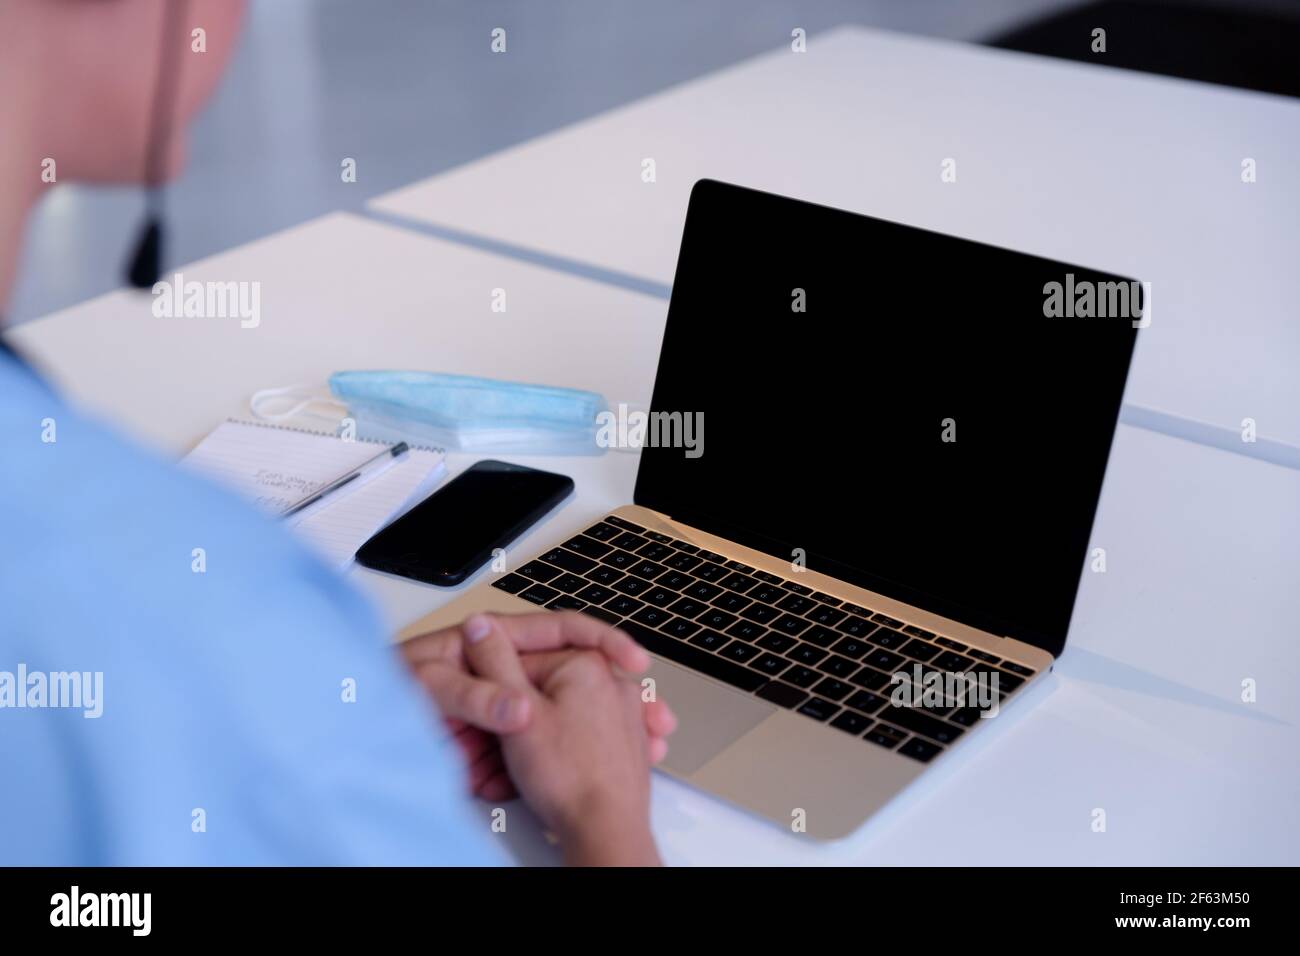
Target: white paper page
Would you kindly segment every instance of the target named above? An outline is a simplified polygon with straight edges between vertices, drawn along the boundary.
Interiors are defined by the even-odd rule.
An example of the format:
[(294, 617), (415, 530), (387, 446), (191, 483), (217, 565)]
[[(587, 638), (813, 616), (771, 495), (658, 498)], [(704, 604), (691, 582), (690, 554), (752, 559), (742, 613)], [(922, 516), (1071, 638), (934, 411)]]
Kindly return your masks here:
[[(369, 442), (347, 442), (330, 435), (228, 420), (212, 432), (182, 461), (182, 465), (221, 483), (273, 515), (375, 455), (385, 446)], [(437, 450), (414, 449), (380, 474), (353, 489), (343, 488), (307, 511), (291, 527), (336, 566), (346, 566), (362, 544), (408, 505), (416, 494), (439, 480), (443, 469), (443, 453)]]

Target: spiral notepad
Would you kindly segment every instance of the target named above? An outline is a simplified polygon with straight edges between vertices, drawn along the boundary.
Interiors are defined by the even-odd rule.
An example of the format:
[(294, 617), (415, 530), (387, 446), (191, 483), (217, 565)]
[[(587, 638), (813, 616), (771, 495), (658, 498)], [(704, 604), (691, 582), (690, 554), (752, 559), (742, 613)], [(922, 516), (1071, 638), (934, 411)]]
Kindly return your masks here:
[[(374, 455), (384, 445), (366, 440), (346, 441), (328, 433), (230, 418), (212, 432), (189, 453), (181, 464), (227, 487), (274, 515)], [(359, 547), (374, 533), (429, 492), (443, 476), (443, 449), (415, 447), (380, 475), (356, 489), (336, 491), (297, 522), (288, 522), (298, 533), (338, 567), (348, 565)]]

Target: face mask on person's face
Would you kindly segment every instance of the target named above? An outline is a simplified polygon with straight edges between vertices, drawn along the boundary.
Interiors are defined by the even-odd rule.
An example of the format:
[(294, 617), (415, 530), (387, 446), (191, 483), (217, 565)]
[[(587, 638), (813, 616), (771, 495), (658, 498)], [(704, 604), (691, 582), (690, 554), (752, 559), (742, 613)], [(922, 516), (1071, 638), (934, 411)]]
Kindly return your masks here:
[(593, 392), (439, 373), (407, 371), (338, 371), (329, 377), (329, 395), (298, 386), (262, 390), (253, 395), (249, 405), (255, 417), (275, 423), (302, 416), (328, 421), (336, 431), (354, 430), (354, 437), (392, 441), (405, 440), (464, 452), (533, 455), (601, 454), (603, 450), (597, 442), (597, 416), (608, 408), (603, 396)]

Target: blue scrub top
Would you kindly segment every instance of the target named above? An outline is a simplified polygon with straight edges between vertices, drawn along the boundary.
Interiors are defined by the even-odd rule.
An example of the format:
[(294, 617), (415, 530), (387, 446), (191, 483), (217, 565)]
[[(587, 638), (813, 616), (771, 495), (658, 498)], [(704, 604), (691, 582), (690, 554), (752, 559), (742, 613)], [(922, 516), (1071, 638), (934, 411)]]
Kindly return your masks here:
[(471, 810), (457, 748), (442, 732), (433, 707), (400, 663), (370, 606), (278, 524), (219, 489), (137, 448), (63, 402), (7, 348), (0, 347), (0, 779), (0, 864), (68, 865), (275, 864), (492, 864), (506, 861), (487, 814)]

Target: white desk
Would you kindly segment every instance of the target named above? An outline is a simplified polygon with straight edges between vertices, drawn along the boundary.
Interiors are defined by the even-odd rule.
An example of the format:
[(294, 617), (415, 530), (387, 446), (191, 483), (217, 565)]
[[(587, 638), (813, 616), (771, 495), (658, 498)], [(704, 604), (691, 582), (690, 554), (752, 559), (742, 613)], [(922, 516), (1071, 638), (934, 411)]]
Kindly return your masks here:
[[(1095, 543), (1108, 549), (1108, 573), (1086, 573), (1069, 651), (1033, 707), (1012, 706), (962, 759), (940, 770), (850, 839), (831, 845), (811, 844), (659, 775), (654, 784), (654, 825), (666, 857), (671, 863), (1083, 863), (1300, 862), (1300, 841), (1292, 819), (1300, 794), (1295, 728), (1300, 719), (1300, 656), (1295, 648), (1300, 595), (1292, 584), (1300, 559), (1300, 473), (1136, 429), (1120, 428)], [(663, 319), (663, 301), (499, 258), (346, 215), (334, 215), (183, 268), (190, 279), (263, 281), (263, 317), (258, 329), (240, 329), (236, 320), (154, 319), (146, 296), (116, 292), (15, 330), (14, 337), (68, 392), (173, 455), (179, 455), (259, 387), (295, 381), (316, 382), (338, 367), (421, 367), (576, 385), (635, 399), (648, 395)], [(574, 476), (578, 497), (511, 550), (528, 557), (631, 497), (636, 457), (610, 453), (604, 457), (532, 460)], [(442, 604), (448, 593), (355, 569), (350, 576), (376, 596), (396, 628)], [(512, 825), (510, 838), (525, 860), (555, 860), (535, 828)], [(1258, 679), (1259, 703), (1238, 703), (1240, 678)], [(489, 312), (490, 291), (508, 289), (508, 313)], [(1094, 807), (1108, 811), (1108, 833), (1090, 831)], [(470, 463), (470, 456), (453, 456), (453, 471)]]
[[(1296, 645), (1300, 592), (1292, 585), (1300, 560), (1300, 473), (1143, 430), (1120, 426), (1093, 543), (1108, 550), (1106, 574), (1085, 573), (1067, 650), (1046, 684), (1000, 717), (999, 732), (967, 748), (960, 760), (931, 774), (851, 837), (834, 844), (813, 844), (664, 777), (655, 778), (654, 827), (667, 861), (677, 865), (1088, 865), (1295, 864), (1300, 862), (1300, 830), (1292, 820), (1300, 798), (1300, 653)], [(560, 542), (597, 513), (584, 507), (537, 533), (542, 547)], [(523, 859), (548, 862), (552, 856), (531, 831), (524, 838)], [(1258, 703), (1240, 702), (1243, 678), (1258, 682)], [(1092, 811), (1106, 810), (1107, 832), (1092, 832)]]
[[(1300, 184), (1300, 104), (1283, 98), (985, 48), (851, 27), (810, 37), (807, 54), (776, 51), (376, 199), (376, 210), (666, 284), (671, 283), (690, 187), (701, 177), (721, 179), (1152, 281), (1155, 306), (1152, 326), (1142, 333), (1127, 403), (1239, 433), (1243, 417), (1255, 418), (1260, 436), (1300, 448)], [(1258, 181), (1248, 186), (1240, 180), (1242, 158), (1256, 159)], [(940, 182), (940, 164), (948, 156), (957, 160), (957, 183)], [(642, 159), (655, 159), (657, 182), (641, 182)]]
[[(346, 369), (425, 369), (591, 389), (614, 401), (648, 403), (662, 332), (665, 304), (654, 298), (604, 287), (341, 213), (322, 218), (178, 269), (187, 280), (261, 281), (261, 325), (242, 330), (237, 319), (158, 319), (151, 315), (151, 296), (123, 289), (14, 329), (11, 336), (70, 394), (170, 456), (179, 458), (228, 415), (248, 416), (247, 399), (257, 389), (290, 384), (323, 385), (331, 371)], [(592, 511), (629, 500), (638, 458), (622, 453), (602, 457), (553, 459), (550, 463), (600, 499)], [(377, 594), (395, 629), (440, 605), (442, 593), (358, 570), (351, 573)], [(506, 290), (506, 313), (491, 312), (493, 289)], [(482, 456), (450, 456), (452, 472)]]

